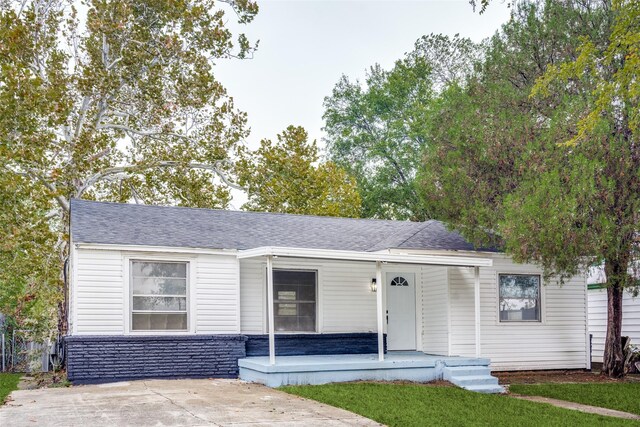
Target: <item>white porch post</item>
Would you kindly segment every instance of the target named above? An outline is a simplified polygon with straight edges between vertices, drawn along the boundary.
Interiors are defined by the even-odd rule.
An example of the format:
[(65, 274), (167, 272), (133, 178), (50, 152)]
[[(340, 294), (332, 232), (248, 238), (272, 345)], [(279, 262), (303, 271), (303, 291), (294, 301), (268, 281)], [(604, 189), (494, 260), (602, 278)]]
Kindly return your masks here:
[(474, 269), (474, 287), (475, 295), (474, 299), (475, 317), (475, 331), (476, 357), (481, 357), (481, 329), (480, 324), (481, 320), (480, 307), (480, 284), (479, 267), (475, 266)]
[(378, 357), (379, 361), (384, 361), (384, 323), (383, 300), (383, 289), (385, 284), (382, 279), (382, 273), (381, 262), (377, 260), (376, 265), (376, 277), (377, 317), (378, 347)]
[(275, 338), (274, 315), (274, 301), (273, 278), (273, 264), (272, 255), (267, 255), (267, 287), (268, 309), (267, 308), (268, 316), (269, 349), (269, 361), (271, 365), (275, 365)]

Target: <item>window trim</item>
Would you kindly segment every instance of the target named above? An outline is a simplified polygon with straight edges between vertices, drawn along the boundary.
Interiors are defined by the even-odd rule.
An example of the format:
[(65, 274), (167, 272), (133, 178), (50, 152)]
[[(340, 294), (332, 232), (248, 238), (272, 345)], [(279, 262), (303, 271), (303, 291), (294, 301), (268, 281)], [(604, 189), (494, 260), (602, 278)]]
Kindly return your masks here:
[[(496, 274), (496, 293), (497, 297), (496, 302), (497, 314), (496, 323), (502, 325), (507, 325), (512, 324), (516, 325), (527, 324), (539, 324), (541, 325), (546, 323), (545, 311), (543, 308), (545, 299), (544, 297), (542, 275), (538, 272), (525, 272), (519, 271), (515, 272), (511, 271), (498, 271)], [(500, 306), (500, 302), (501, 298), (500, 293), (500, 275), (511, 276), (538, 276), (539, 289), (538, 298), (539, 318), (536, 320), (502, 320), (500, 314), (501, 313)]]
[[(192, 279), (196, 277), (197, 260), (195, 257), (176, 254), (165, 255), (161, 254), (153, 255), (143, 255), (132, 253), (122, 255), (123, 265), (123, 279), (124, 283), (123, 290), (124, 307), (123, 314), (124, 335), (190, 335), (196, 333), (196, 319), (197, 319), (195, 291), (195, 283)], [(150, 262), (165, 262), (186, 263), (186, 281), (187, 287), (186, 296), (187, 300), (186, 304), (187, 310), (187, 330), (132, 330), (132, 309), (133, 305), (132, 282), (132, 270), (131, 266), (133, 261)]]
[[(320, 268), (315, 266), (303, 267), (296, 267), (285, 265), (280, 265), (276, 266), (273, 266), (273, 271), (286, 271), (307, 272), (311, 272), (315, 273), (315, 325), (313, 331), (281, 331), (275, 330), (275, 334), (319, 334), (321, 326), (320, 317), (321, 310), (320, 283)], [(264, 329), (265, 333), (269, 334), (269, 305), (266, 296), (268, 292), (267, 285), (267, 270), (265, 265), (263, 278), (264, 286), (264, 305), (265, 309), (264, 316)], [(274, 306), (276, 302), (275, 294), (274, 297)], [(274, 284), (274, 294), (275, 292), (275, 282)]]

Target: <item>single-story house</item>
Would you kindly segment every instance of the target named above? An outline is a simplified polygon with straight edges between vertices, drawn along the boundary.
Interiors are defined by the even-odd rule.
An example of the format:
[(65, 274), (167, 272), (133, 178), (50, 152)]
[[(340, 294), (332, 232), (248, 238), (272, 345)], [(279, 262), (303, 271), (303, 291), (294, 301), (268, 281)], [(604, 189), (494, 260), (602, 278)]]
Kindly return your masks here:
[[(592, 337), (592, 361), (598, 363), (603, 363), (604, 347), (606, 334), (607, 320), (607, 302), (606, 275), (602, 266), (595, 266), (590, 268), (587, 278), (588, 294), (588, 311), (589, 331)], [(633, 345), (640, 346), (640, 296), (634, 296), (632, 290), (628, 288), (623, 295), (622, 336), (629, 336)]]
[(493, 249), (479, 250), (439, 221), (416, 222), (341, 218), (109, 203), (75, 200), (71, 202), (71, 246), (69, 334), (66, 338), (68, 378), (75, 383), (163, 377), (237, 377), (272, 385), (371, 379), (429, 380), (443, 377), (468, 388), (483, 391), (500, 390), (489, 370), (577, 369), (590, 368), (586, 276), (577, 276), (562, 285), (543, 282), (540, 267), (514, 263), (508, 256)]

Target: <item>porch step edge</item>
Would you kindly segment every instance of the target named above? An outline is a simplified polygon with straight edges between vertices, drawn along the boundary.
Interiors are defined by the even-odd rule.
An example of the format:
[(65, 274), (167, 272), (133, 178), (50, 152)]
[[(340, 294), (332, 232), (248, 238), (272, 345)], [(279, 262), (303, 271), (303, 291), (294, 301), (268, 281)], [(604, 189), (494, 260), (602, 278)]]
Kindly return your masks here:
[(444, 379), (449, 380), (453, 377), (474, 376), (482, 376), (491, 374), (490, 368), (487, 366), (462, 366), (458, 367), (444, 367), (443, 372)]
[(472, 386), (462, 387), (467, 390), (475, 392), (491, 394), (505, 393), (505, 389), (503, 386), (497, 385), (475, 385), (477, 386)]
[(451, 378), (451, 382), (461, 387), (469, 386), (490, 385), (498, 385), (498, 379), (490, 375), (471, 375), (467, 376), (457, 376)]

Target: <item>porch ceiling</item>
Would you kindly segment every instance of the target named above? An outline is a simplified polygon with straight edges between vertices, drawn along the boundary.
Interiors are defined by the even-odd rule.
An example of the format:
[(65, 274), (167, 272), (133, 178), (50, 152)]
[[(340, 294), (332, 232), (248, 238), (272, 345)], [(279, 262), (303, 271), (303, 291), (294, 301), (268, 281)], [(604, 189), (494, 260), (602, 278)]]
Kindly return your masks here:
[(420, 255), (401, 253), (388, 253), (357, 251), (335, 250), (267, 246), (238, 251), (237, 256), (238, 259), (243, 259), (267, 256), (301, 258), (340, 260), (377, 262), (408, 264), (420, 264), (450, 266), (485, 267), (490, 267), (493, 263), (492, 259), (488, 258), (475, 257), (452, 255)]

